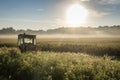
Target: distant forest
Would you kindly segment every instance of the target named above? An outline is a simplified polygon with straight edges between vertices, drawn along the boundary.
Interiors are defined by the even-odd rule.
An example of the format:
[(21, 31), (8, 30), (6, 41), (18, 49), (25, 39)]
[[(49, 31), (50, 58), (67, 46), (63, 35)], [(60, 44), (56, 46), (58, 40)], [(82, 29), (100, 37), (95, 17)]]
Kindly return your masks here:
[(114, 25), (112, 26), (106, 26), (92, 27), (78, 27), (74, 28), (72, 27), (73, 28), (69, 27), (62, 27), (54, 29), (49, 29), (45, 31), (43, 30), (33, 30), (29, 29), (25, 30), (21, 29), (22, 30), (15, 30), (15, 29), (11, 27), (7, 28), (4, 28), (0, 30), (0, 35), (9, 34), (19, 34), (23, 33), (32, 34), (40, 35), (45, 34), (70, 34), (85, 35), (89, 35), (87, 34), (91, 35), (98, 34), (113, 35), (119, 36), (120, 34), (120, 25)]

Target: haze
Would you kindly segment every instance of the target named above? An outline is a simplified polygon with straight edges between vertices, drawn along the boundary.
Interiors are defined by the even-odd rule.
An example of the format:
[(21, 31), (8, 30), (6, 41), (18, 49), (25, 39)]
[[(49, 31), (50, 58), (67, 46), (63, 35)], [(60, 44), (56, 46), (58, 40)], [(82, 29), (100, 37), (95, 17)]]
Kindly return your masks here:
[[(30, 29), (35, 30), (44, 29), (44, 30), (56, 28), (61, 27), (74, 27), (82, 26), (86, 27), (88, 26), (95, 27), (105, 25), (119, 25), (120, 18), (119, 13), (120, 15), (120, 0), (0, 0), (0, 29), (8, 27), (12, 27), (15, 29)], [(68, 26), (66, 23), (66, 13), (70, 8), (73, 4), (74, 5), (77, 4), (84, 8), (84, 10), (83, 11), (78, 8), (79, 12), (80, 15), (87, 14), (82, 12), (85, 10), (88, 11), (89, 14), (88, 15), (84, 22), (86, 23), (81, 23), (84, 19), (79, 18), (79, 14), (77, 18), (76, 18), (75, 14), (77, 14), (77, 12), (74, 14), (68, 14), (74, 17), (70, 17), (67, 19), (71, 18), (70, 20), (71, 24), (70, 26), (70, 22)], [(83, 20), (80, 23), (79, 21), (76, 23), (77, 19), (78, 20)], [(73, 18), (75, 17), (76, 19), (74, 20)], [(74, 26), (71, 26), (72, 24)], [(80, 25), (77, 25), (78, 24)]]

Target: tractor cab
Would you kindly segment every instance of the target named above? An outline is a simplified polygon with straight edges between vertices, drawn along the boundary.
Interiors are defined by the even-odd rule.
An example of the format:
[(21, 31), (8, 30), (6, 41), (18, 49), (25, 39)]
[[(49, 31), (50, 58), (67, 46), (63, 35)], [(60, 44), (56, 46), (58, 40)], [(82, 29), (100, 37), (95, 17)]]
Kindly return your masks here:
[(21, 51), (22, 52), (31, 51), (35, 51), (36, 49), (36, 35), (30, 35), (23, 33), (25, 34), (19, 34), (18, 37), (18, 44), (17, 44), (19, 48)]

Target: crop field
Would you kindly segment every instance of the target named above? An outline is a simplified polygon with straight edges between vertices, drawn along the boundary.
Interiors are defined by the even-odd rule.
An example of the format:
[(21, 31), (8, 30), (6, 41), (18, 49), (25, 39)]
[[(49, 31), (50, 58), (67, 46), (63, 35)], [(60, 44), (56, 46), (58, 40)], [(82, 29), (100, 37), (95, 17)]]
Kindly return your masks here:
[(37, 42), (38, 50), (37, 52), (31, 52), (21, 53), (19, 49), (17, 47), (17, 39), (15, 38), (1, 38), (0, 41), (0, 80), (119, 80), (120, 78), (120, 60), (119, 62), (120, 56), (120, 38), (37, 38)]
[[(115, 56), (119, 57), (120, 55), (120, 38), (37, 38), (37, 43), (38, 51), (46, 51), (61, 52), (71, 52), (80, 53), (84, 53), (92, 55), (105, 56), (103, 55)], [(17, 47), (17, 39), (15, 38), (1, 38), (0, 41), (0, 47)]]

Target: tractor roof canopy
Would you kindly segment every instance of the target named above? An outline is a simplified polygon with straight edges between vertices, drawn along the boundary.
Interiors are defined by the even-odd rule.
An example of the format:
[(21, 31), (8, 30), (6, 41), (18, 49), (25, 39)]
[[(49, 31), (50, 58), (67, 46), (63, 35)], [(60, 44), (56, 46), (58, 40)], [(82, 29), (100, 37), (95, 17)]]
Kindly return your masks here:
[(37, 35), (30, 35), (23, 33), (25, 34), (20, 34), (19, 33), (18, 38), (34, 38), (35, 40), (36, 36)]

